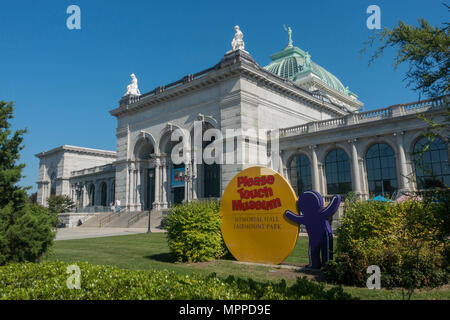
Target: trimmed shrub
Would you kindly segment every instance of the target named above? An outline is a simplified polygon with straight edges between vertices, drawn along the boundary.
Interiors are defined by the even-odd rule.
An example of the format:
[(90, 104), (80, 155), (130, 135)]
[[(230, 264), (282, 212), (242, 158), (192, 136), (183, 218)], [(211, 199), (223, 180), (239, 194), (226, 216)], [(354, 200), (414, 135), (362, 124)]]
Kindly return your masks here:
[(0, 267), (0, 300), (6, 299), (10, 300), (21, 299), (73, 300), (77, 299), (92, 300), (115, 300), (124, 299), (128, 300), (171, 299), (219, 299), (223, 300), (238, 299), (351, 299), (350, 295), (343, 292), (342, 288), (338, 287), (326, 290), (324, 285), (299, 278), (293, 286), (287, 286), (285, 282), (273, 283), (269, 282), (263, 283), (231, 277), (223, 281), (213, 274), (207, 277), (196, 275), (180, 275), (173, 272), (152, 270), (148, 271), (120, 269), (112, 266), (94, 265), (83, 262), (75, 263), (80, 269), (80, 289), (68, 289), (67, 282), (70, 274), (66, 273), (69, 263), (57, 262), (45, 262), (37, 264), (30, 263), (12, 264)]
[(10, 262), (20, 262), (27, 261), (36, 262), (44, 255), (52, 244), (56, 234), (54, 228), (58, 222), (56, 214), (52, 214), (44, 207), (37, 205), (28, 204), (19, 209), (15, 209), (10, 205), (0, 209), (0, 265)]
[(217, 259), (222, 257), (227, 253), (227, 249), (223, 240), (221, 232), (220, 203), (216, 201), (197, 201), (175, 206), (171, 208), (166, 220), (166, 224), (168, 239), (168, 245), (178, 261), (199, 262)]
[(401, 287), (410, 290), (425, 287), (435, 287), (448, 283), (449, 270), (446, 255), (448, 248), (448, 243), (445, 239), (449, 220), (448, 209), (444, 203), (411, 200), (400, 203), (391, 203), (373, 201), (367, 202), (357, 201), (348, 205), (341, 226), (337, 232), (337, 253), (334, 259), (321, 269), (328, 282), (360, 286), (365, 286), (368, 277), (366, 270), (369, 265), (378, 265), (381, 270), (381, 285), (385, 288)]

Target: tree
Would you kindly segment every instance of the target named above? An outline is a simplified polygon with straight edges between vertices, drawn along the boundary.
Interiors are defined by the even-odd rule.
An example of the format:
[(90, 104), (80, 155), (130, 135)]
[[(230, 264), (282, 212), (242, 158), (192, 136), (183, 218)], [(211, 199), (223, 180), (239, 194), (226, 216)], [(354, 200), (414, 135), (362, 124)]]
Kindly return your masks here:
[(20, 152), (23, 148), (23, 136), (27, 130), (17, 130), (13, 134), (9, 120), (13, 118), (13, 102), (0, 101), (0, 265), (14, 261), (37, 261), (47, 250), (52, 244), (55, 234), (53, 229), (57, 222), (57, 216), (52, 214), (45, 208), (30, 203), (26, 190), (30, 188), (17, 186), (17, 184), (22, 177), (22, 170), (25, 164), (16, 164), (20, 157)]
[(31, 194), (29, 200), (30, 198), (30, 202), (33, 204), (37, 204), (37, 192), (35, 192)]
[[(369, 65), (382, 55), (385, 49), (390, 47), (398, 49), (397, 54), (394, 60), (394, 70), (402, 63), (409, 63), (409, 68), (404, 79), (408, 81), (407, 86), (412, 86), (414, 90), (429, 97), (433, 97), (442, 96), (448, 94), (450, 89), (450, 79), (449, 75), (450, 65), (450, 38), (449, 33), (450, 27), (450, 23), (444, 23), (442, 27), (434, 26), (430, 25), (425, 19), (419, 19), (419, 27), (405, 24), (402, 20), (398, 25), (392, 29), (385, 27), (380, 31), (375, 31), (374, 35), (370, 37), (366, 43), (372, 47), (378, 39), (379, 46), (369, 60)], [(413, 171), (408, 179), (415, 181), (415, 171), (420, 168), (422, 170), (428, 170), (422, 167), (422, 155), (427, 151), (434, 140), (438, 137), (444, 136), (447, 144), (450, 140), (448, 136), (448, 125), (450, 121), (450, 107), (448, 103), (448, 97), (446, 97), (446, 110), (444, 113), (444, 121), (439, 123), (434, 119), (432, 115), (421, 114), (417, 114), (418, 118), (426, 122), (428, 126), (427, 132), (423, 135), (427, 137), (429, 142), (417, 153), (417, 159), (413, 159), (414, 165)], [(427, 186), (431, 188), (444, 187), (443, 183), (439, 184), (433, 183)], [(447, 8), (450, 12), (450, 7), (444, 3)], [(366, 51), (365, 47), (362, 52)]]
[(18, 209), (24, 205), (27, 197), (25, 189), (16, 185), (22, 177), (21, 172), (25, 165), (23, 164), (16, 164), (16, 162), (20, 157), (20, 152), (23, 148), (22, 144), (23, 140), (23, 136), (26, 132), (25, 129), (15, 131), (13, 135), (10, 126), (9, 120), (13, 118), (13, 103), (11, 102), (0, 101), (0, 208), (3, 208), (11, 202), (17, 207), (14, 208)]
[(73, 208), (75, 207), (75, 204), (71, 198), (66, 195), (60, 195), (56, 196), (54, 195), (50, 197), (49, 197), (47, 201), (48, 203), (48, 207), (50, 212), (55, 214), (60, 213), (68, 212)]
[[(410, 26), (401, 21), (392, 30), (386, 27), (372, 35), (366, 44), (373, 46), (378, 39), (379, 46), (369, 60), (369, 64), (381, 56), (386, 48), (398, 48), (397, 54), (394, 59), (394, 70), (402, 63), (409, 63), (409, 68), (404, 78), (408, 87), (412, 86), (413, 90), (432, 98), (449, 94), (450, 84), (449, 72), (450, 66), (450, 46), (449, 23), (444, 23), (442, 27), (432, 26), (424, 19), (419, 19), (419, 26)], [(412, 221), (421, 222), (414, 225), (422, 226), (429, 222), (425, 217), (435, 214), (440, 219), (432, 219), (435, 223), (434, 227), (440, 229), (438, 243), (443, 246), (443, 263), (437, 272), (441, 274), (448, 279), (449, 269), (450, 245), (445, 239), (449, 234), (449, 220), (448, 216), (449, 192), (441, 182), (432, 180), (426, 186), (435, 189), (432, 194), (426, 193), (422, 202), (423, 210), (417, 210), (413, 207), (404, 207), (404, 214), (408, 217), (409, 227)], [(410, 298), (415, 288), (420, 287), (420, 281), (421, 268), (431, 261), (428, 256), (424, 258), (424, 253), (429, 254), (432, 250), (418, 250), (418, 245), (427, 240), (428, 233), (415, 233), (418, 229), (414, 228), (404, 243), (405, 247), (409, 249), (404, 258), (401, 275), (402, 281), (401, 286), (406, 289)], [(440, 136), (444, 136), (447, 143), (449, 139), (445, 136), (450, 118), (450, 108), (448, 102), (448, 96), (445, 97), (446, 109), (444, 114), (445, 120), (438, 122), (430, 115), (418, 114), (417, 118), (424, 120), (428, 126), (425, 135), (429, 140), (412, 160), (414, 164), (412, 173), (408, 178), (414, 182), (416, 176), (415, 171), (419, 168), (424, 169), (421, 164), (422, 155), (429, 149), (434, 139)], [(431, 281), (428, 286), (437, 285)], [(449, 11), (450, 7), (444, 4)]]
[[(430, 97), (435, 97), (443, 95), (449, 92), (450, 86), (450, 79), (448, 74), (450, 67), (450, 49), (449, 24), (445, 22), (442, 28), (430, 25), (425, 19), (419, 19), (419, 27), (412, 26), (400, 21), (398, 25), (392, 29), (385, 27), (380, 31), (375, 31), (374, 35), (370, 37), (366, 43), (372, 47), (378, 39), (379, 46), (369, 60), (369, 64), (381, 56), (386, 48), (390, 47), (394, 48), (398, 48), (397, 54), (394, 60), (394, 70), (402, 63), (409, 63), (409, 68), (404, 79), (408, 81), (407, 86), (413, 86), (413, 89)], [(362, 52), (366, 51), (365, 47)], [(450, 9), (446, 4), (445, 6)]]

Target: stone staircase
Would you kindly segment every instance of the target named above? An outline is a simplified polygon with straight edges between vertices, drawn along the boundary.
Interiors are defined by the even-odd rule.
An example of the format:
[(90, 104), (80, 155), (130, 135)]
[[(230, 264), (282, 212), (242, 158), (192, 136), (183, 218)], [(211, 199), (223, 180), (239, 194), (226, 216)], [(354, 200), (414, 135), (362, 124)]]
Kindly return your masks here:
[[(152, 210), (151, 215), (151, 228), (157, 228), (161, 226), (161, 224), (164, 214), (164, 212), (160, 210)], [(147, 215), (141, 217), (131, 224), (130, 227), (135, 228), (148, 228), (148, 214), (145, 214)]]
[(89, 218), (85, 221), (83, 223), (80, 227), (100, 227), (103, 221), (109, 217), (111, 217), (112, 214), (118, 214), (110, 212), (105, 212), (103, 213), (98, 213)]
[[(129, 212), (123, 211), (119, 213), (112, 212), (104, 213), (99, 213), (85, 221), (80, 227), (90, 227), (121, 228), (148, 228), (148, 211), (133, 211)], [(160, 227), (163, 216), (166, 212), (161, 210), (151, 210), (151, 227), (156, 228)]]

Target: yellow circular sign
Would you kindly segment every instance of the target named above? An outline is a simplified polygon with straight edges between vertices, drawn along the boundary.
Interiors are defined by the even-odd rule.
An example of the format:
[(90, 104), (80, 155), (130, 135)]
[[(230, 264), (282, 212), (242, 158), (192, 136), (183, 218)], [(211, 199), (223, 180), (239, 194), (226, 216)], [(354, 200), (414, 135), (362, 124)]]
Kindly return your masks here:
[(222, 221), (222, 234), (225, 242), (230, 252), (237, 260), (250, 262), (276, 264), (283, 262), (293, 250), (296, 243), (299, 231), (299, 225), (291, 221), (284, 216), (284, 211), (296, 208), (297, 197), (289, 183), (277, 172), (271, 169), (257, 166), (249, 168), (242, 171), (233, 178), (228, 185), (222, 197), (220, 210)]

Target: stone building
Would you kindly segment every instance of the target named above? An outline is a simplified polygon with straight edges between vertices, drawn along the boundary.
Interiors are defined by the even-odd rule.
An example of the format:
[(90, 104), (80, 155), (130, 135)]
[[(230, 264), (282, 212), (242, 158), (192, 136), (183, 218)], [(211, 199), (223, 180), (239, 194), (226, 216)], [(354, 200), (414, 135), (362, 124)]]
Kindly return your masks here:
[[(120, 199), (123, 211), (162, 210), (182, 201), (220, 196), (233, 176), (246, 167), (257, 164), (268, 165), (277, 169), (290, 181), (296, 192), (309, 189), (317, 190), (325, 195), (355, 193), (366, 198), (373, 194), (391, 195), (397, 191), (423, 188), (437, 181), (450, 186), (449, 152), (445, 134), (435, 140), (422, 159), (431, 170), (414, 170), (413, 160), (424, 140), (427, 123), (417, 117), (417, 113), (432, 114), (436, 121), (442, 122), (449, 97), (396, 105), (362, 113), (363, 102), (335, 76), (313, 61), (310, 54), (292, 45), (291, 38), (288, 46), (270, 57), (273, 62), (262, 68), (243, 47), (243, 41), (240, 47), (227, 53), (216, 65), (140, 95), (135, 77), (116, 108), (109, 113), (117, 119), (116, 152), (69, 146), (64, 146), (35, 155), (40, 159), (38, 187), (38, 202), (44, 205), (51, 194), (67, 194), (75, 200), (79, 211), (101, 211), (115, 199)], [(193, 155), (187, 163), (175, 164), (171, 157), (179, 140), (170, 137), (178, 128), (193, 138), (196, 124), (200, 123), (200, 131), (202, 135), (210, 129), (218, 129), (226, 137), (220, 140), (225, 153), (245, 160), (237, 163), (195, 163)], [(246, 135), (245, 130), (250, 129), (279, 133), (278, 150), (270, 139), (264, 144)], [(263, 148), (266, 153), (281, 159), (266, 163), (244, 161), (259, 148)], [(186, 142), (192, 155), (205, 150), (211, 141), (196, 145), (191, 140)], [(224, 134), (227, 130), (235, 132), (232, 136)]]

